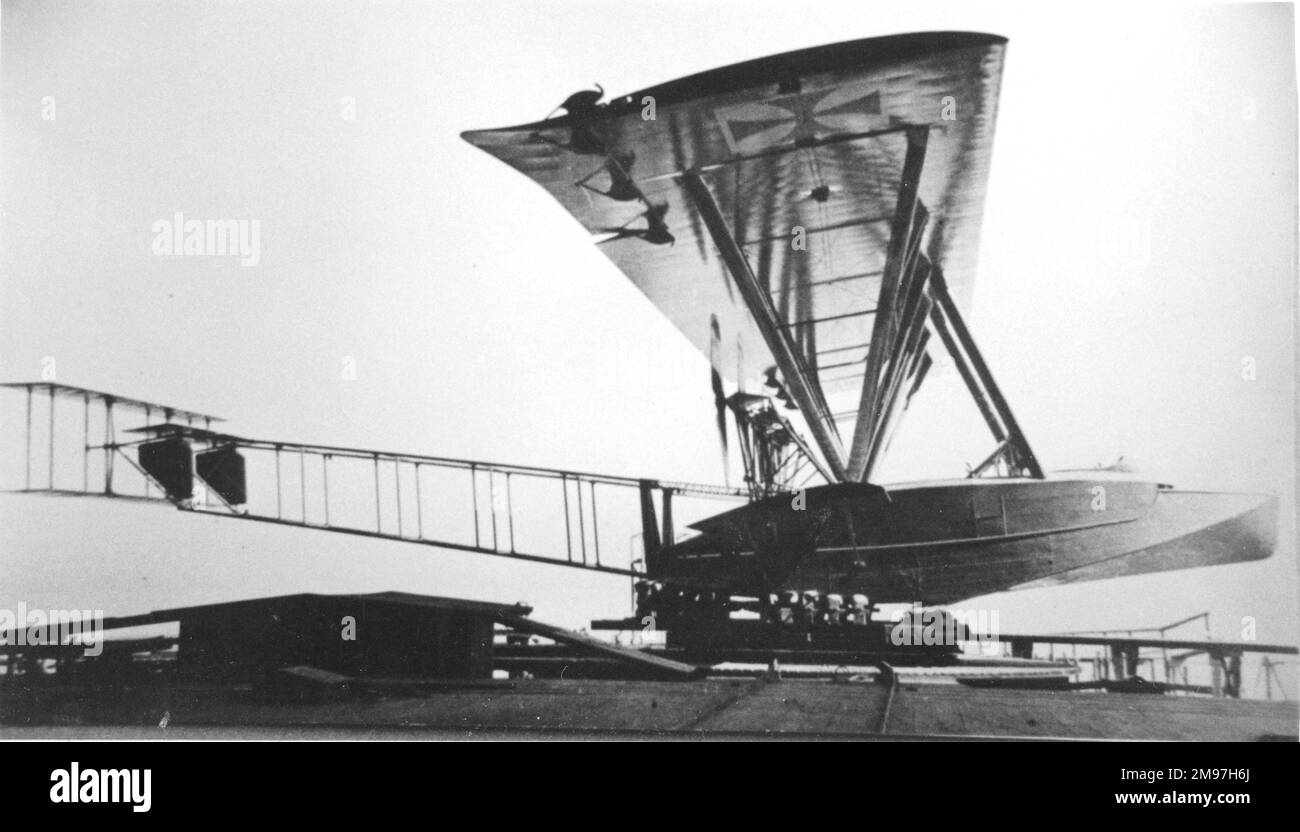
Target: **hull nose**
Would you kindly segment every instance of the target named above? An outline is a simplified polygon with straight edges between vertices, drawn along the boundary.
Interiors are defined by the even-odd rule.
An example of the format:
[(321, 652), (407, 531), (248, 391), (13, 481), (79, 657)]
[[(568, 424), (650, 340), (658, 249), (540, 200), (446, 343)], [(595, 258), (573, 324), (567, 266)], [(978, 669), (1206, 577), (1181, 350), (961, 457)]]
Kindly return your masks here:
[(1200, 562), (1187, 564), (1197, 566), (1268, 559), (1276, 548), (1279, 504), (1277, 496), (1257, 494), (1211, 493), (1170, 491), (1162, 493), (1157, 504), (1157, 513), (1168, 516), (1171, 532), (1186, 524), (1194, 530), (1170, 540), (1171, 545), (1184, 548)]
[(1130, 550), (1121, 556), (1104, 558), (1016, 588), (1027, 588), (1262, 560), (1272, 556), (1277, 541), (1278, 498), (1269, 495), (1162, 490), (1150, 511), (1131, 531)]
[(1247, 537), (1247, 544), (1253, 548), (1254, 556), (1245, 559), (1252, 560), (1269, 558), (1276, 548), (1278, 528), (1279, 499), (1275, 496), (1261, 495), (1258, 504), (1240, 516), (1240, 522)]

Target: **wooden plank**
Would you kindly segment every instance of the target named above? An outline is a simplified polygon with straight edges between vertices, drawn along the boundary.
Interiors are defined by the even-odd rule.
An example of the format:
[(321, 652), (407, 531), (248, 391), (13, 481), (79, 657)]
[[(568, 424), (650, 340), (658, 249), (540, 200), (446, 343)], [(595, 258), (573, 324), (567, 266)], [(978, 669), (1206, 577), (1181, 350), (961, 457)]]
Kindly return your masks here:
[(584, 634), (540, 622), (520, 616), (502, 615), (498, 620), (520, 631), (549, 638), (559, 642), (586, 648), (603, 655), (634, 664), (651, 667), (672, 678), (690, 679), (702, 677), (707, 669), (652, 655), (633, 649), (617, 646), (593, 638)]
[(1190, 649), (1198, 652), (1221, 653), (1238, 653), (1251, 652), (1290, 655), (1300, 654), (1300, 649), (1293, 645), (1180, 639), (1163, 639), (1155, 636), (1142, 638), (1132, 637), (1088, 636), (1061, 634), (1023, 635), (1000, 634), (986, 637), (991, 640), (1005, 642), (1021, 641), (1036, 644), (1064, 644), (1106, 646), (1126, 648), (1159, 647), (1170, 649)]

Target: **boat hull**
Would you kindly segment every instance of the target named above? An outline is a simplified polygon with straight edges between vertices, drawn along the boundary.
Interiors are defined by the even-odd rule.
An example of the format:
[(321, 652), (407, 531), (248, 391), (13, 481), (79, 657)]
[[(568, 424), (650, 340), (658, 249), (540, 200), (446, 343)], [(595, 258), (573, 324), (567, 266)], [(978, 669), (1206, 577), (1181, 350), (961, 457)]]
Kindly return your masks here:
[(680, 581), (734, 593), (761, 593), (786, 590), (865, 594), (875, 602), (949, 603), (994, 592), (1265, 559), (1272, 553), (1276, 541), (1277, 500), (1267, 495), (1180, 491), (1146, 481), (1079, 478), (1060, 480), (960, 480), (883, 489), (865, 485), (832, 485), (756, 503), (695, 524), (703, 534), (658, 553), (648, 564), (651, 578), (672, 582)]

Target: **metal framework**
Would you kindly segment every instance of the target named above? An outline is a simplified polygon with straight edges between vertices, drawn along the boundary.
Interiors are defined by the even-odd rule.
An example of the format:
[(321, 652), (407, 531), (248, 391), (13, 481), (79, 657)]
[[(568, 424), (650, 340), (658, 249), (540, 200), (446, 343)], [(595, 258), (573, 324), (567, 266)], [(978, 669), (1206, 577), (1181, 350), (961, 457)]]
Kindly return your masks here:
[[(1140, 678), (1140, 665), (1148, 663), (1154, 676), (1156, 656), (1142, 657), (1143, 648), (1167, 655), (1169, 650), (1186, 651), (1164, 658), (1166, 685), (1172, 689), (1183, 689), (1233, 698), (1241, 698), (1243, 656), (1248, 653), (1286, 655), (1298, 655), (1300, 649), (1292, 645), (1188, 639), (1169, 638), (1166, 632), (1185, 621), (1158, 629), (1125, 631), (1123, 636), (1104, 634), (1002, 634), (984, 637), (989, 641), (1009, 644), (1012, 658), (1034, 659), (1037, 645), (1047, 645), (1052, 651), (1048, 657), (1055, 659), (1055, 647), (1069, 647), (1073, 652), (1073, 661), (1084, 662), (1078, 656), (1078, 647), (1098, 648), (1104, 652), (1102, 656), (1085, 660), (1094, 663), (1094, 677), (1119, 681)], [(1188, 658), (1203, 654), (1209, 659), (1214, 682), (1209, 689), (1177, 683), (1175, 672), (1183, 670), (1183, 664)], [(1136, 635), (1142, 632), (1158, 632), (1160, 637)]]
[[(870, 481), (906, 406), (934, 364), (928, 348), (936, 335), (953, 361), (998, 445), (970, 474), (976, 477), (992, 471), (1042, 478), (1043, 471), (950, 296), (940, 268), (922, 251), (930, 213), (918, 197), (930, 131), (926, 125), (901, 125), (886, 130), (831, 136), (786, 145), (675, 175), (697, 209), (727, 269), (768, 346), (794, 403), (803, 413), (825, 463), (823, 474), (828, 480)], [(890, 221), (891, 227), (879, 297), (862, 299), (869, 306), (811, 320), (783, 321), (750, 266), (743, 249), (757, 241), (737, 240), (703, 174), (745, 161), (890, 134), (904, 134), (907, 144), (893, 219), (876, 217), (837, 223), (835, 227)], [(835, 377), (834, 382), (863, 379), (852, 442), (846, 458), (836, 420), (847, 414), (831, 412), (813, 372), (792, 339), (791, 330), (804, 324), (873, 315), (871, 338), (864, 357), (817, 367), (818, 371), (861, 367), (861, 371)], [(762, 481), (760, 455), (745, 457), (750, 486)]]
[[(50, 396), (81, 398), (85, 406), (82, 480), (78, 487), (55, 481), (55, 420), (50, 417), (49, 449), (50, 471), (44, 485), (32, 483), (32, 395), (51, 386), (40, 382), (3, 385), (27, 391), (28, 417), (25, 434), (27, 469), (24, 487), (13, 491), (93, 495), (170, 502), (182, 510), (432, 546), (627, 576), (642, 575), (641, 566), (612, 542), (628, 540), (625, 534), (602, 533), (602, 517), (619, 491), (633, 511), (639, 508), (657, 535), (644, 537), (647, 558), (659, 548), (654, 493), (658, 491), (663, 508), (665, 540), (672, 540), (672, 496), (742, 500), (748, 493), (742, 489), (357, 448), (251, 439), (209, 429), (217, 417), (139, 400), (56, 384)], [(131, 453), (141, 446), (169, 439), (183, 442), (192, 459), (204, 451), (227, 449), (242, 455), (263, 455), (262, 471), (275, 479), (257, 497), (267, 510), (257, 510), (253, 502), (234, 504), (190, 465), (192, 479), (181, 491), (159, 480)], [(518, 491), (526, 483), (545, 492), (538, 512), (557, 524), (563, 515), (562, 535), (557, 525), (553, 539), (563, 541), (563, 551), (551, 554), (522, 547), (517, 540)], [(465, 539), (456, 539), (446, 525), (457, 519), (439, 505), (456, 502), (455, 488), (465, 489), (463, 504), (472, 516), (472, 529)], [(166, 421), (119, 431), (115, 419), (124, 409), (137, 418), (159, 411)], [(99, 402), (106, 415), (101, 441), (92, 441), (89, 428), (92, 402)], [(90, 458), (102, 450), (104, 457), (103, 488), (90, 489)], [(367, 490), (374, 508), (373, 525), (357, 522), (356, 500)], [(139, 476), (128, 494), (115, 461), (123, 461)]]
[(759, 500), (803, 487), (819, 473), (826, 478), (826, 471), (803, 439), (768, 397), (737, 392), (726, 401), (734, 414), (745, 471), (745, 478), (751, 500)]
[[(81, 492), (90, 492), (90, 460), (92, 451), (103, 451), (104, 477), (104, 494), (113, 495), (114, 455), (110, 437), (116, 436), (116, 414), (124, 409), (143, 417), (146, 425), (152, 425), (154, 412), (162, 415), (164, 423), (183, 419), (186, 426), (193, 426), (196, 421), (202, 423), (204, 429), (209, 429), (213, 423), (226, 421), (219, 417), (164, 404), (126, 397), (94, 390), (51, 382), (0, 383), (0, 387), (25, 391), (26, 396), (25, 451), (25, 477), (23, 490), (60, 491), (55, 485), (55, 401), (60, 398), (80, 403), (83, 411), (82, 462), (83, 474)], [(32, 477), (33, 401), (35, 396), (42, 393), (48, 396), (48, 476), (45, 488), (34, 486)], [(107, 440), (98, 445), (91, 445), (91, 424), (92, 402), (96, 402), (103, 412), (103, 435)]]
[(781, 326), (779, 316), (769, 293), (762, 287), (734, 236), (712, 192), (698, 171), (689, 171), (681, 177), (686, 191), (700, 213), (725, 265), (738, 288), (780, 370), (792, 397), (803, 413), (831, 472), (837, 480), (845, 477), (841, 439), (830, 409), (818, 386), (812, 383), (808, 367), (790, 337), (789, 331)]

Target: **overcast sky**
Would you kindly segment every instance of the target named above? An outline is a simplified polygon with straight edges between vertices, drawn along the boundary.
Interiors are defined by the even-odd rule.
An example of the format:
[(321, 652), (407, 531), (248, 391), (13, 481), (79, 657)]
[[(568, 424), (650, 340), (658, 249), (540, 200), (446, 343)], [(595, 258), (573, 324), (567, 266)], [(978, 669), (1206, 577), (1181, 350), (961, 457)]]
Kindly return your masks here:
[[(458, 139), (460, 131), (541, 119), (571, 92), (599, 82), (613, 95), (740, 60), (835, 41), (925, 29), (983, 30), (1010, 38), (971, 325), (1039, 457), (1048, 468), (1090, 467), (1125, 455), (1147, 477), (1192, 488), (1277, 492), (1283, 500), (1282, 543), (1271, 561), (980, 599), (1001, 610), (1003, 630), (1146, 627), (1212, 609), (1217, 636), (1236, 637), (1241, 616), (1256, 616), (1261, 640), (1297, 640), (1294, 528), (1295, 82), (1290, 6), (1101, 6), (831, 3), (313, 3), (4, 3), (0, 20), (0, 380), (35, 380), (52, 357), (60, 381), (222, 414), (237, 434), (709, 482), (721, 480), (706, 362), (596, 249), (576, 222), (534, 184)], [(413, 546), (188, 516), (160, 507), (0, 496), (0, 605), (104, 608), (111, 614), (274, 593), (387, 589), (533, 603), (542, 619), (568, 624), (629, 612), (626, 581)], [(960, 473), (990, 449), (975, 411), (952, 375), (935, 379), (916, 400), (882, 472), (884, 482)], [(153, 224), (179, 211), (192, 218), (259, 220), (261, 253), (253, 268), (231, 258), (155, 257)]]

